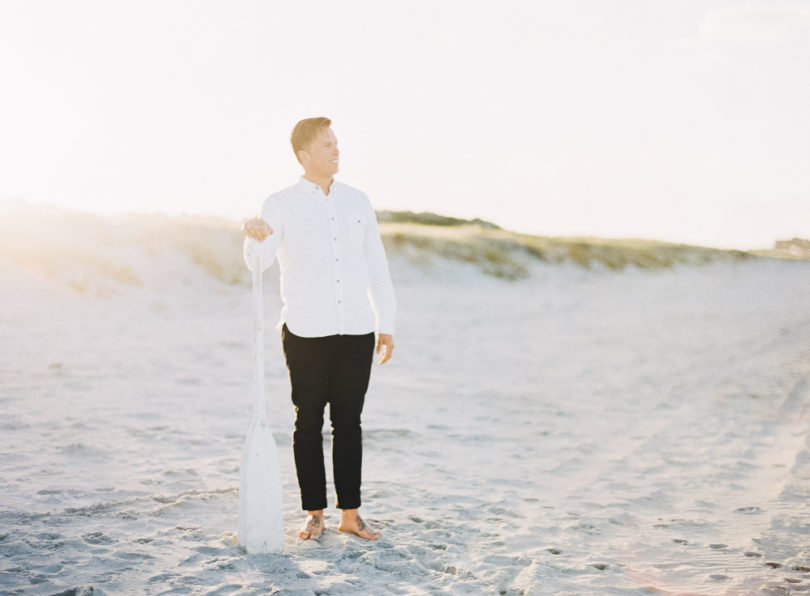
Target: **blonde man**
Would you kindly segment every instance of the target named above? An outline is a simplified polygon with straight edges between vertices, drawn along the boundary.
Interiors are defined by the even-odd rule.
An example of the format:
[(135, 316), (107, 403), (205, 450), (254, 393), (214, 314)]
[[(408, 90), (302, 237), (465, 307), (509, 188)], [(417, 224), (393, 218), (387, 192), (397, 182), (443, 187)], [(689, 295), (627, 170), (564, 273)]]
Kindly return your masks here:
[(341, 519), (338, 529), (373, 541), (378, 535), (359, 517), (362, 453), (361, 414), (375, 348), (380, 365), (392, 357), (396, 303), (386, 258), (373, 209), (365, 193), (333, 180), (339, 168), (339, 152), (330, 119), (321, 117), (300, 120), (291, 133), (291, 146), (304, 171), (298, 183), (271, 195), (264, 203), (261, 216), (245, 222), (245, 258), (250, 268), (258, 256), (262, 271), (278, 257), (283, 307), (279, 324), (296, 413), (293, 446), (302, 507), (308, 518), (297, 534), (301, 539), (318, 539), (325, 528), (323, 513), (327, 503), (322, 439), (323, 415), (327, 403), (332, 429), (332, 458), (334, 482)]

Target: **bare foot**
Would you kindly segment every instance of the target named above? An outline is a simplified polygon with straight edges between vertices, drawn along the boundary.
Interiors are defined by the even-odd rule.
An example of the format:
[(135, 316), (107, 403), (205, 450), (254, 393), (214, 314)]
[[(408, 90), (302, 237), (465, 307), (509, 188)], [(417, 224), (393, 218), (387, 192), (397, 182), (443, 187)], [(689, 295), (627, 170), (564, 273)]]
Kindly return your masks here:
[(308, 539), (317, 540), (320, 536), (325, 528), (324, 520), (322, 515), (309, 515), (305, 524), (298, 532), (298, 537), (305, 540)]
[(368, 527), (358, 514), (354, 519), (349, 518), (341, 520), (338, 530), (342, 532), (352, 533), (362, 538), (369, 540), (376, 540), (381, 535), (379, 532), (373, 531)]

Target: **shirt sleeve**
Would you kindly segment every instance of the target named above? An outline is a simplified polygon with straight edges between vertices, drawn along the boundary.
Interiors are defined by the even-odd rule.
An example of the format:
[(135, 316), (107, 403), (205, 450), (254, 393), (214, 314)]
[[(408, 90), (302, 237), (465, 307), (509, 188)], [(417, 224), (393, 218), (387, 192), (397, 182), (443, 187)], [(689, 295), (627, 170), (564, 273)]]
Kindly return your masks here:
[(378, 333), (393, 335), (395, 329), (396, 301), (384, 247), (381, 238), (375, 212), (368, 201), (368, 228), (365, 237), (364, 250), (369, 276), (369, 283), (368, 292), (376, 318), (376, 325)]
[(248, 267), (252, 272), (255, 259), (258, 257), (260, 265), (260, 270), (263, 271), (272, 265), (275, 259), (281, 239), (283, 235), (283, 225), (278, 213), (278, 209), (271, 197), (265, 201), (262, 210), (261, 217), (270, 225), (273, 230), (272, 234), (261, 243), (249, 237), (245, 237), (243, 248), (243, 257)]

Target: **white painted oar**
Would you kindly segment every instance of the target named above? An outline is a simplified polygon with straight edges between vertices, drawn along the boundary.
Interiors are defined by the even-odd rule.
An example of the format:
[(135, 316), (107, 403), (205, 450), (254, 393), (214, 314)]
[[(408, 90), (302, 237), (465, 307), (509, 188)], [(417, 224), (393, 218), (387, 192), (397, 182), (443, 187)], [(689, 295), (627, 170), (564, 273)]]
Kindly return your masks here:
[(254, 381), (254, 394), (252, 420), (244, 442), (240, 473), (238, 535), (239, 543), (250, 554), (282, 553), (284, 536), (283, 530), (281, 477), (276, 445), (268, 422), (265, 389), (262, 273), (258, 256), (254, 259), (252, 272), (254, 361), (253, 367)]

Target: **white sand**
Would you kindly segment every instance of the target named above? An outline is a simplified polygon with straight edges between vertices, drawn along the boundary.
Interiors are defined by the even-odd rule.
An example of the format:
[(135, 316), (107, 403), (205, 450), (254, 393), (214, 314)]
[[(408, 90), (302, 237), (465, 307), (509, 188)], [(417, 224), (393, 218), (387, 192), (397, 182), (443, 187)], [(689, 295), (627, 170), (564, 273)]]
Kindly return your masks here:
[[(440, 261), (427, 272), (392, 257), (400, 310), (395, 359), (374, 371), (365, 411), (364, 517), (385, 535), (372, 544), (329, 530), (317, 544), (294, 538), (301, 519), (290, 444), (292, 410), (275, 321), (279, 310), (274, 268), (267, 280), (267, 384), (284, 485), (285, 555), (247, 557), (235, 544), (241, 447), (250, 417), (250, 291), (248, 285), (223, 283), (170, 243), (157, 241), (135, 225), (111, 233), (112, 252), (100, 251), (98, 225), (90, 222), (87, 233), (60, 236), (60, 266), (48, 265), (41, 254), (12, 258), (8, 243), (0, 249), (0, 488), (0, 593), (51, 594), (74, 588), (109, 594), (203, 593), (208, 594), (743, 594), (810, 591), (810, 389), (810, 263), (761, 261), (659, 271), (591, 272), (572, 266), (537, 267), (529, 280), (510, 283), (486, 277), (470, 266)], [(331, 508), (326, 521), (333, 529), (339, 517)]]

